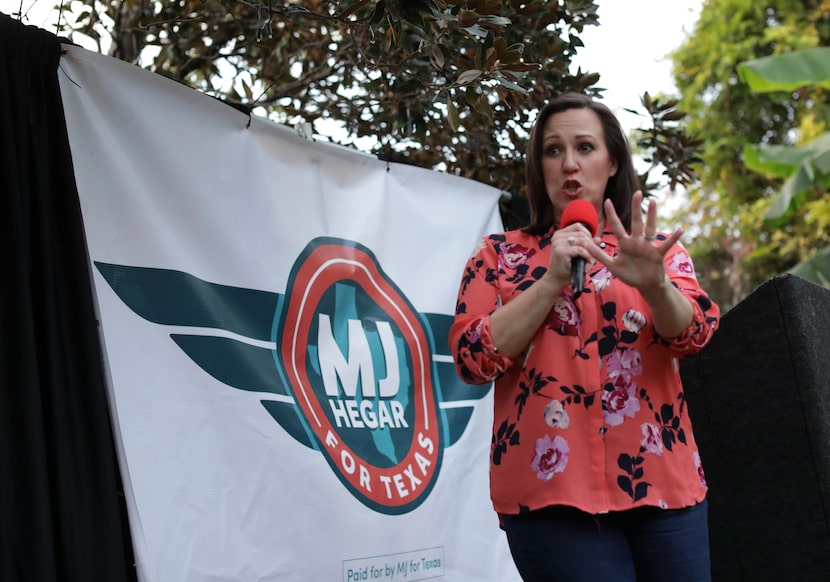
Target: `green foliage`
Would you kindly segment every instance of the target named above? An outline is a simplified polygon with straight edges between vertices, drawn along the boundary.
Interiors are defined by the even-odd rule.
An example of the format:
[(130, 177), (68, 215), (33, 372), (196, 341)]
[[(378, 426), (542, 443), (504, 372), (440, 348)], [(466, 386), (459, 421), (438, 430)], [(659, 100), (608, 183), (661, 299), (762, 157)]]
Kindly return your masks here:
[[(804, 134), (813, 130), (817, 120), (827, 119), (828, 103), (825, 89), (812, 85), (781, 91), (758, 93), (742, 79), (739, 64), (751, 63), (743, 73), (747, 80), (758, 74), (757, 59), (795, 51), (830, 46), (830, 3), (826, 0), (762, 0), (705, 0), (694, 34), (673, 53), (675, 83), (680, 93), (680, 106), (690, 114), (689, 131), (703, 140), (702, 162), (697, 168), (700, 181), (688, 190), (689, 204), (683, 208), (684, 217), (695, 216), (701, 223), (701, 232), (693, 244), (697, 255), (711, 259), (696, 260), (696, 266), (708, 279), (729, 280), (733, 288), (714, 299), (728, 309), (767, 278), (791, 268), (804, 258), (805, 249), (816, 250), (828, 242), (826, 232), (814, 230), (814, 220), (802, 214), (790, 214), (775, 223), (763, 219), (778, 212), (785, 199), (774, 203), (794, 163), (801, 167), (809, 154), (808, 149), (788, 152), (802, 157), (795, 159), (780, 159), (781, 147), (797, 145)], [(793, 187), (786, 208), (794, 201), (804, 209), (826, 197), (824, 188), (812, 188), (806, 191)]]
[[(800, 146), (747, 146), (747, 167), (760, 172), (765, 172), (787, 179), (779, 193), (773, 200), (765, 216), (766, 222), (783, 225), (797, 216), (805, 205), (804, 199), (812, 191), (823, 195), (820, 199), (812, 201), (806, 219), (822, 228), (824, 220), (810, 220), (814, 217), (830, 215), (830, 199), (826, 196), (830, 181), (830, 133), (824, 133)], [(765, 92), (800, 89), (805, 85), (830, 86), (830, 49), (820, 48), (792, 52), (744, 63), (739, 66), (741, 77), (748, 80), (749, 87), (758, 92)], [(826, 246), (793, 267), (790, 271), (814, 282), (830, 288), (830, 246)], [(793, 241), (784, 241), (784, 247), (792, 247)], [(809, 127), (809, 117), (805, 122), (805, 128)]]
[(739, 78), (748, 85), (751, 91), (756, 92), (795, 91), (807, 85), (814, 85), (830, 88), (830, 47), (822, 47), (781, 54), (745, 62), (738, 65)]
[[(524, 194), (523, 152), (536, 111), (554, 93), (575, 90), (599, 96), (598, 73), (570, 72), (572, 58), (583, 44), (579, 37), (585, 27), (598, 25), (597, 3), (589, 0), (72, 0), (63, 23), (64, 32), (96, 39), (112, 38), (110, 55), (142, 66), (284, 124), (312, 124), (316, 132), (344, 145), (370, 142), (373, 153), (477, 180), (515, 194)], [(691, 144), (683, 138), (673, 106), (665, 111), (647, 110), (658, 123), (644, 133), (660, 151), (654, 153), (655, 167), (665, 168), (664, 176), (674, 184), (689, 180), (688, 158)]]
[(830, 289), (830, 269), (827, 268), (830, 263), (830, 245), (815, 253), (811, 259), (801, 263), (789, 271), (793, 274), (814, 282)]
[[(642, 154), (642, 158), (649, 166), (639, 178), (647, 192), (652, 192), (662, 186), (667, 186), (672, 192), (680, 185), (690, 184), (698, 178), (692, 166), (702, 161), (698, 156), (702, 141), (687, 134), (681, 123), (688, 115), (678, 107), (679, 100), (673, 98), (653, 97), (647, 91), (640, 100), (651, 121), (650, 127), (641, 128), (634, 133), (637, 138), (634, 149)], [(648, 181), (653, 172), (661, 169), (666, 183)], [(668, 165), (665, 160), (673, 160)]]
[(794, 147), (778, 145), (768, 145), (746, 146), (744, 152), (747, 167), (761, 173), (786, 179), (781, 189), (773, 200), (764, 219), (777, 225), (782, 224), (781, 218), (787, 218), (799, 205), (797, 201), (812, 189), (818, 188), (825, 192), (830, 185), (830, 134), (826, 134), (802, 147)]
[(580, 90), (596, 94), (597, 74), (569, 73), (571, 59), (582, 44), (578, 34), (597, 23), (596, 4), (588, 0), (547, 1), (541, 0), (295, 0), (80, 0), (71, 5), (77, 20), (66, 26), (74, 32), (88, 34), (96, 23), (112, 23), (104, 28), (112, 37), (111, 55), (136, 63), (230, 102), (243, 104), (283, 124), (312, 123), (317, 133), (346, 145), (369, 137), (375, 152), (426, 167), (438, 168), (516, 192), (522, 182), (520, 157), (533, 112), (555, 91)]

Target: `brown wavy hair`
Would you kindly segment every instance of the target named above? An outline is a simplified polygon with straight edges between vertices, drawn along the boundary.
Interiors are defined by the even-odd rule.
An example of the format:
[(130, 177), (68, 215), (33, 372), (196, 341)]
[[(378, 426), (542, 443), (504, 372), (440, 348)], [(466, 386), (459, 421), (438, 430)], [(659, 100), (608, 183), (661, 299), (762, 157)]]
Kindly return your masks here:
[(611, 199), (617, 213), (626, 229), (630, 231), (632, 196), (637, 190), (642, 189), (639, 178), (634, 168), (628, 143), (618, 120), (608, 107), (586, 95), (579, 93), (564, 93), (548, 102), (541, 110), (533, 126), (527, 146), (525, 167), (526, 185), (530, 208), (530, 223), (521, 230), (531, 234), (542, 234), (554, 225), (554, 210), (545, 186), (542, 165), (543, 155), (543, 130), (547, 121), (552, 115), (572, 109), (585, 108), (594, 111), (600, 119), (603, 130), (605, 145), (617, 167), (617, 173), (609, 179), (602, 199)]

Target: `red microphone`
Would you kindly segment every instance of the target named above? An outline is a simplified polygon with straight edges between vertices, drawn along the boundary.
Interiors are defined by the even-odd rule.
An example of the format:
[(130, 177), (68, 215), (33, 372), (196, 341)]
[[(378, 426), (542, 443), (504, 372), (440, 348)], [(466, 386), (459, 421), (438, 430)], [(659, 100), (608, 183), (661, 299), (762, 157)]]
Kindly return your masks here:
[[(576, 199), (567, 205), (563, 212), (560, 224), (560, 229), (576, 223), (581, 224), (588, 229), (592, 237), (595, 235), (598, 227), (598, 216), (597, 211), (594, 205), (586, 200), (580, 199)], [(576, 257), (571, 262), (571, 283), (574, 299), (578, 298), (583, 291), (584, 287), (585, 259), (581, 257)]]

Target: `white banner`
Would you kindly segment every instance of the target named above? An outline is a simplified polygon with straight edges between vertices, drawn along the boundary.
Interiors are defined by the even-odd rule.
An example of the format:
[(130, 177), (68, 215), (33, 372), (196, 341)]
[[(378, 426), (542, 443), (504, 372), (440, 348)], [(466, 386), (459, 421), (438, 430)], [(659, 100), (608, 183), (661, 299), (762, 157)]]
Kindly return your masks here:
[(388, 164), (350, 149), (311, 141), (284, 127), (245, 114), (210, 97), (120, 61), (69, 46), (59, 72), (90, 257), (110, 383), (110, 398), (139, 577), (144, 582), (217, 581), (375, 581), (443, 579), (460, 582), (519, 580), (489, 501), (487, 470), (492, 416), (490, 387), (466, 386), (456, 379), (445, 341), (463, 265), (481, 235), (501, 229), (495, 189), (467, 180), (405, 165)]

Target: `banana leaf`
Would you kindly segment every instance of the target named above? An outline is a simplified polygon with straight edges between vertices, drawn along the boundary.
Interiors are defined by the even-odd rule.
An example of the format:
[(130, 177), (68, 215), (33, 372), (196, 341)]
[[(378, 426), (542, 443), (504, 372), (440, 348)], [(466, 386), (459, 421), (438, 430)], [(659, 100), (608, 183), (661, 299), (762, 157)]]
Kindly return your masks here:
[(789, 273), (800, 277), (830, 289), (830, 245), (818, 251), (809, 258), (790, 269)]
[(738, 65), (738, 75), (754, 92), (793, 91), (806, 85), (811, 85), (830, 88), (830, 47), (819, 47), (821, 48), (808, 49), (746, 61)]
[(765, 220), (775, 220), (786, 215), (790, 209), (794, 199), (804, 192), (815, 187), (830, 187), (830, 133), (826, 133), (808, 144), (798, 147), (775, 145), (754, 145), (744, 147), (744, 160), (747, 167), (758, 172), (788, 178), (782, 187), (765, 216)]

